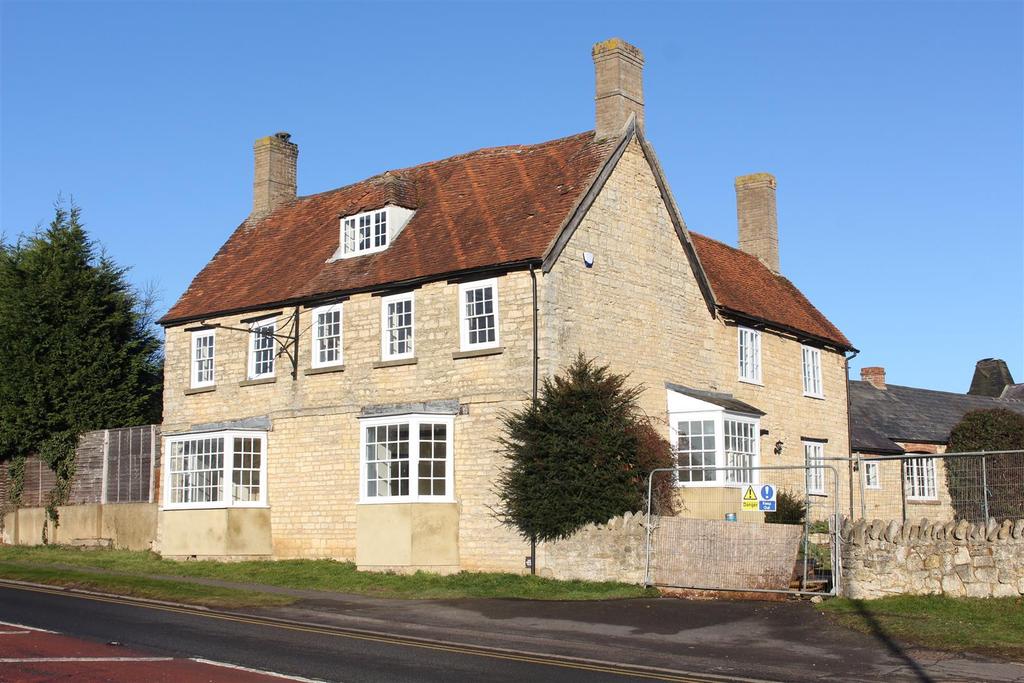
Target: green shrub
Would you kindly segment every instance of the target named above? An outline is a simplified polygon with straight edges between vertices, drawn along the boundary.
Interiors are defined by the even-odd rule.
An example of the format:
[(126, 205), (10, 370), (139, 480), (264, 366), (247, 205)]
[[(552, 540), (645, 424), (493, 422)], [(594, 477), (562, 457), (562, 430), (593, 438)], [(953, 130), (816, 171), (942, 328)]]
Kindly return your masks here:
[(807, 505), (804, 497), (785, 490), (779, 490), (777, 494), (777, 511), (765, 513), (765, 523), (782, 524), (803, 524), (807, 514)]
[[(951, 431), (948, 452), (963, 452), (1009, 450), (1024, 450), (1024, 415), (1000, 408), (970, 411)], [(988, 494), (988, 515), (999, 519), (1024, 517), (1024, 454), (1012, 454), (985, 455), (985, 470)], [(981, 489), (981, 479), (979, 458), (945, 458), (947, 486), (958, 517), (979, 520), (984, 517), (984, 499)]]

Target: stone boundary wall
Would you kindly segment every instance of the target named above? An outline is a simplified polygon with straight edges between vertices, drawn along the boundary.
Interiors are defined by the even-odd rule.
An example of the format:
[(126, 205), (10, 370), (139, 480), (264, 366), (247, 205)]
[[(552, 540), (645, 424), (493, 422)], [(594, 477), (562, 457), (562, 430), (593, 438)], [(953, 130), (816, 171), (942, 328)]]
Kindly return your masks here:
[(600, 525), (589, 524), (567, 539), (539, 544), (537, 552), (537, 571), (540, 576), (566, 580), (573, 579), (593, 581), (616, 581), (637, 584), (643, 583), (646, 569), (646, 514), (639, 512), (627, 513)]
[(1016, 597), (1024, 594), (1024, 519), (997, 521), (991, 518), (987, 524), (973, 524), (963, 520), (935, 524), (923, 519), (916, 523), (878, 520), (851, 522), (848, 518), (841, 526), (843, 591), (848, 598), (870, 599), (899, 594), (941, 594), (956, 597)]

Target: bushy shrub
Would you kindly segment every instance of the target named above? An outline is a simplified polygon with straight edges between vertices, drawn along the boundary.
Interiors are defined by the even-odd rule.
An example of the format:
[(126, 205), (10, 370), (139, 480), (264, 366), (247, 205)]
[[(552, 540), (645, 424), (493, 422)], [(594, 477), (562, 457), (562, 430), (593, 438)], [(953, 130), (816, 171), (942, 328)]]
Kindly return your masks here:
[(777, 507), (776, 512), (765, 512), (765, 523), (782, 524), (804, 524), (807, 512), (807, 505), (804, 497), (785, 490), (778, 490), (777, 495)]
[[(1002, 408), (970, 411), (951, 431), (947, 452), (961, 452), (1017, 450), (1023, 453), (985, 455), (985, 478), (987, 485), (988, 516), (999, 519), (1024, 517), (1024, 415)], [(947, 484), (952, 502), (958, 517), (979, 520), (984, 517), (985, 512), (979, 458), (944, 458)]]

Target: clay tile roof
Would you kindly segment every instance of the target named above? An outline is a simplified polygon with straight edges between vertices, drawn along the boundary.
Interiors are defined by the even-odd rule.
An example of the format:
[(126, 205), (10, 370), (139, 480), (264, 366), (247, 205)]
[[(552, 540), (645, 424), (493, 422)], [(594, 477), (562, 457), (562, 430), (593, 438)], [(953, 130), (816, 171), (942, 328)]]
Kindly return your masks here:
[[(618, 141), (596, 140), (592, 131), (576, 135), (535, 145), (484, 149), (402, 170), (388, 172), (336, 190), (297, 198), (256, 222), (241, 224), (160, 322), (166, 324), (235, 311), (244, 311), (327, 294), (370, 289), (402, 282), (485, 267), (540, 259), (570, 210)], [(382, 207), (389, 202), (417, 211), (387, 251), (327, 263), (340, 243), (340, 217)]]
[(844, 348), (852, 348), (851, 344), (839, 329), (834, 325), (786, 278), (771, 271), (752, 255), (700, 234), (689, 232), (716, 299), (718, 305), (735, 312), (787, 327), (836, 344)]

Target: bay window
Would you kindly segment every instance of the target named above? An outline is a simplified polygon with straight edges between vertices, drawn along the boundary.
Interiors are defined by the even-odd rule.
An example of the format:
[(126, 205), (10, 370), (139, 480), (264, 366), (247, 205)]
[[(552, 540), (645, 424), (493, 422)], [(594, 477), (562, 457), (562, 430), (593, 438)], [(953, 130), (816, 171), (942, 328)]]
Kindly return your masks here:
[(214, 368), (215, 352), (215, 334), (213, 330), (198, 330), (191, 333), (192, 350), (191, 375), (191, 388), (197, 388), (215, 385), (215, 372)]
[(266, 506), (266, 434), (262, 432), (240, 431), (215, 432), (168, 437), (165, 441), (166, 465), (164, 507), (168, 509), (183, 508), (210, 508)]
[(759, 420), (755, 417), (735, 414), (721, 410), (713, 411), (690, 412), (673, 415), (671, 441), (676, 448), (677, 480), (680, 485), (738, 485), (758, 482), (757, 469), (759, 465)]
[(453, 501), (453, 418), (449, 415), (410, 414), (406, 415), (376, 418), (364, 418), (361, 422), (361, 443), (362, 461), (360, 471), (361, 502), (367, 503)]

